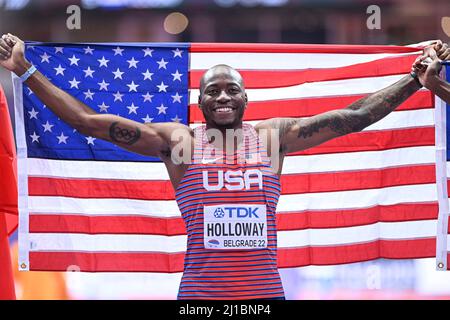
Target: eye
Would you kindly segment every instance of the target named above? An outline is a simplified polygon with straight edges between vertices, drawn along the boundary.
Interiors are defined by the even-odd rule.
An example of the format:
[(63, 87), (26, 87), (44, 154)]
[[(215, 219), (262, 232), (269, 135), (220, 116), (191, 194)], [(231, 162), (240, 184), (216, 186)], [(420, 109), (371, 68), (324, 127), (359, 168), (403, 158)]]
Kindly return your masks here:
[(240, 89), (236, 87), (231, 87), (229, 91), (230, 91), (230, 92), (235, 94), (240, 92)]
[(218, 93), (218, 90), (216, 89), (210, 89), (206, 91), (206, 94), (210, 95), (214, 95)]

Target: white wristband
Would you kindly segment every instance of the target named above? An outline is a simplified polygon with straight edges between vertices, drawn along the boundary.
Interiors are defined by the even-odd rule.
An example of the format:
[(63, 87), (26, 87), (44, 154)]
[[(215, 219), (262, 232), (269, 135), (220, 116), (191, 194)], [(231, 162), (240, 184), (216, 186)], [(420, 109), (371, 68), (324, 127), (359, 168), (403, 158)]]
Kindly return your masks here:
[(20, 76), (21, 81), (24, 82), (34, 73), (38, 70), (36, 68), (33, 64), (22, 76)]

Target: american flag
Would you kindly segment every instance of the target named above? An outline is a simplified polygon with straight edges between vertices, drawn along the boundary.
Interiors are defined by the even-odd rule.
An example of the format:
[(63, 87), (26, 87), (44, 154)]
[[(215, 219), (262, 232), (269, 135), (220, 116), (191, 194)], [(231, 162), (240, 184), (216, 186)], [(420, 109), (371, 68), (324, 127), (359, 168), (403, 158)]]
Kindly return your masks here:
[[(19, 269), (24, 270), (78, 270), (92, 272), (152, 272), (170, 275), (182, 273), (186, 238), (184, 226), (164, 164), (158, 160), (129, 153), (107, 142), (81, 135), (55, 116), (28, 88), (15, 78), (15, 101), (18, 150), (20, 231)], [(179, 121), (194, 127), (205, 121), (197, 105), (200, 77), (205, 70), (216, 64), (227, 64), (239, 70), (244, 77), (249, 100), (244, 120), (252, 124), (271, 117), (307, 117), (330, 110), (343, 108), (360, 98), (394, 83), (409, 72), (412, 62), (421, 51), (418, 47), (378, 46), (256, 44), (69, 44), (27, 43), (26, 57), (57, 86), (67, 91), (99, 113), (112, 113), (141, 122)], [(428, 90), (421, 89), (387, 117), (360, 132), (341, 137), (305, 151), (289, 154), (285, 160), (281, 177), (282, 193), (277, 209), (278, 239), (278, 262), (279, 268), (350, 263), (381, 258), (404, 259), (436, 256), (436, 234), (439, 208), (436, 188), (434, 98)]]

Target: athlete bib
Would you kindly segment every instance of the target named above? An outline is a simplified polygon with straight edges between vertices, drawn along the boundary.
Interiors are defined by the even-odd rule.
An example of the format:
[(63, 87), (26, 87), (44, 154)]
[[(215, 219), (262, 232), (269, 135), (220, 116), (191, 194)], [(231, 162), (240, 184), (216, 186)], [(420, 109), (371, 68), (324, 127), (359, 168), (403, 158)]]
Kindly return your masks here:
[(267, 218), (265, 205), (251, 205), (235, 203), (236, 204), (225, 204), (210, 206), (204, 206), (204, 247), (207, 249), (244, 249), (267, 248)]

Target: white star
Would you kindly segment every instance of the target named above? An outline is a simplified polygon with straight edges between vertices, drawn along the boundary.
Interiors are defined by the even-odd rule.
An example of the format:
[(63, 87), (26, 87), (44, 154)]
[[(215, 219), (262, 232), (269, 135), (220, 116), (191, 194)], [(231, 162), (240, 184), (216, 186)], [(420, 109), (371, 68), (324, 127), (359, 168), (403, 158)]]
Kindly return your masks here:
[(143, 99), (144, 97), (144, 102), (148, 101), (151, 102), (152, 102), (152, 99), (153, 95), (150, 95), (148, 91), (145, 95), (142, 95)]
[(166, 114), (166, 111), (167, 107), (166, 107), (162, 104), (159, 106), (161, 107), (157, 107), (158, 111), (158, 115), (162, 113), (165, 114)]
[(136, 68), (137, 68), (137, 64), (139, 61), (134, 59), (134, 58), (133, 56), (131, 60), (127, 60), (127, 61), (129, 64), (129, 68), (133, 67)]
[(131, 106), (127, 106), (128, 110), (129, 108), (129, 113), (127, 114), (135, 113), (133, 114), (137, 114), (136, 110), (140, 107), (134, 105), (134, 103), (132, 103)]
[(51, 125), (48, 121), (46, 123), (42, 125), (44, 128), (44, 132), (48, 132), (46, 131), (52, 132), (52, 127), (55, 125)]
[(179, 73), (179, 72), (177, 69), (175, 73), (172, 73), (173, 78), (173, 82), (174, 81), (178, 80), (181, 81), (181, 76), (184, 74)]
[(137, 92), (137, 88), (139, 85), (134, 84), (134, 81), (132, 81), (132, 83), (126, 85), (130, 88), (129, 91), (129, 92), (133, 91)]
[(67, 144), (66, 140), (68, 139), (68, 136), (65, 136), (63, 133), (62, 131), (60, 136), (57, 136), (58, 142), (58, 144), (62, 144), (61, 143)]
[(120, 93), (118, 90), (116, 94), (113, 94), (114, 98), (114, 102), (118, 100), (122, 101), (123, 103), (122, 96), (123, 98), (123, 94), (120, 94)]
[(163, 58), (159, 61), (157, 61), (158, 65), (159, 65), (158, 69), (165, 68), (163, 69), (167, 69), (166, 66), (168, 63), (169, 62), (165, 62)]
[(92, 74), (96, 71), (91, 69), (90, 69), (89, 65), (88, 68), (82, 71), (85, 72), (85, 77), (89, 77), (93, 78)]
[(61, 47), (55, 47), (55, 54), (59, 52), (59, 53), (63, 53), (63, 49), (65, 48)]
[(93, 100), (93, 97), (95, 93), (89, 91), (91, 90), (89, 88), (87, 92), (83, 92), (85, 96), (85, 100), (89, 99), (92, 100)]
[(148, 114), (147, 114), (145, 118), (140, 118), (145, 121), (144, 122), (144, 123), (148, 123), (153, 122), (151, 121), (155, 118), (150, 118)]
[(42, 58), (41, 63), (45, 62), (44, 61), (48, 63), (49, 63), (49, 58), (52, 56), (48, 56), (46, 52), (44, 52), (44, 54), (40, 56)]
[(80, 82), (79, 80), (78, 82), (74, 76), (73, 80), (69, 81), (69, 82), (71, 86), (71, 88), (75, 88), (79, 89), (78, 85)]
[(103, 90), (107, 91), (108, 90), (108, 86), (111, 84), (105, 82), (104, 78), (101, 83), (99, 83), (97, 84), (101, 87), (100, 88), (99, 90)]
[(114, 56), (118, 55), (122, 56), (122, 51), (123, 53), (124, 49), (122, 49), (119, 47), (115, 48), (117, 49), (112, 49), (114, 52)]
[(172, 51), (174, 54), (173, 58), (174, 56), (174, 58), (178, 56), (181, 58), (182, 58), (182, 52), (184, 51), (180, 50), (178, 49), (180, 48), (176, 48), (176, 50), (172, 50)]
[(108, 67), (107, 63), (110, 61), (106, 59), (105, 58), (103, 55), (102, 59), (97, 59), (98, 62), (99, 60), (100, 66), (101, 67), (103, 66)]
[(28, 89), (28, 95), (34, 94), (33, 93), (33, 92), (30, 88), (26, 88)]
[(144, 49), (141, 50), (144, 52), (144, 57), (148, 56), (147, 55), (151, 57), (152, 57), (152, 52), (155, 50), (148, 48)]
[(64, 76), (64, 71), (67, 69), (63, 68), (62, 67), (60, 63), (59, 66), (57, 68), (53, 68), (56, 70), (56, 75), (60, 74)]
[(122, 79), (122, 75), (125, 73), (123, 71), (122, 73), (118, 67), (117, 69), (114, 73), (114, 71), (112, 72), (114, 75), (114, 79), (118, 78)]
[(176, 94), (177, 95), (173, 95), (171, 96), (173, 99), (172, 103), (179, 102), (177, 103), (181, 103), (181, 101), (182, 95), (179, 95), (177, 91)]
[(166, 88), (169, 86), (165, 85), (162, 81), (160, 85), (157, 85), (157, 86), (159, 90), (159, 92), (163, 92), (161, 91), (167, 92), (166, 89)]
[(28, 112), (30, 115), (30, 119), (34, 118), (37, 119), (37, 114), (40, 113), (34, 110), (36, 109), (32, 108), (32, 110)]
[(173, 118), (170, 119), (174, 122), (178, 122), (178, 123), (182, 120), (180, 117), (179, 119), (177, 115)]
[(93, 49), (88, 46), (87, 48), (84, 48), (85, 54), (91, 54), (92, 55), (94, 50), (95, 49)]
[(38, 142), (39, 144), (39, 139), (41, 137), (34, 132), (32, 133), (34, 134), (29, 136), (32, 138), (32, 143), (34, 142)]
[(72, 58), (68, 58), (70, 61), (70, 65), (77, 65), (78, 67), (78, 61), (81, 59), (77, 58), (75, 57), (77, 56), (73, 55)]
[(87, 140), (87, 144), (91, 144), (94, 145), (94, 140), (95, 142), (96, 138), (89, 136), (90, 137), (85, 137)]
[(148, 79), (151, 80), (152, 80), (152, 77), (153, 73), (150, 73), (148, 69), (147, 69), (145, 73), (142, 73), (143, 76), (144, 74), (144, 80)]
[(108, 112), (107, 110), (110, 106), (105, 105), (105, 104), (103, 101), (102, 104), (97, 106), (100, 108), (100, 112)]

